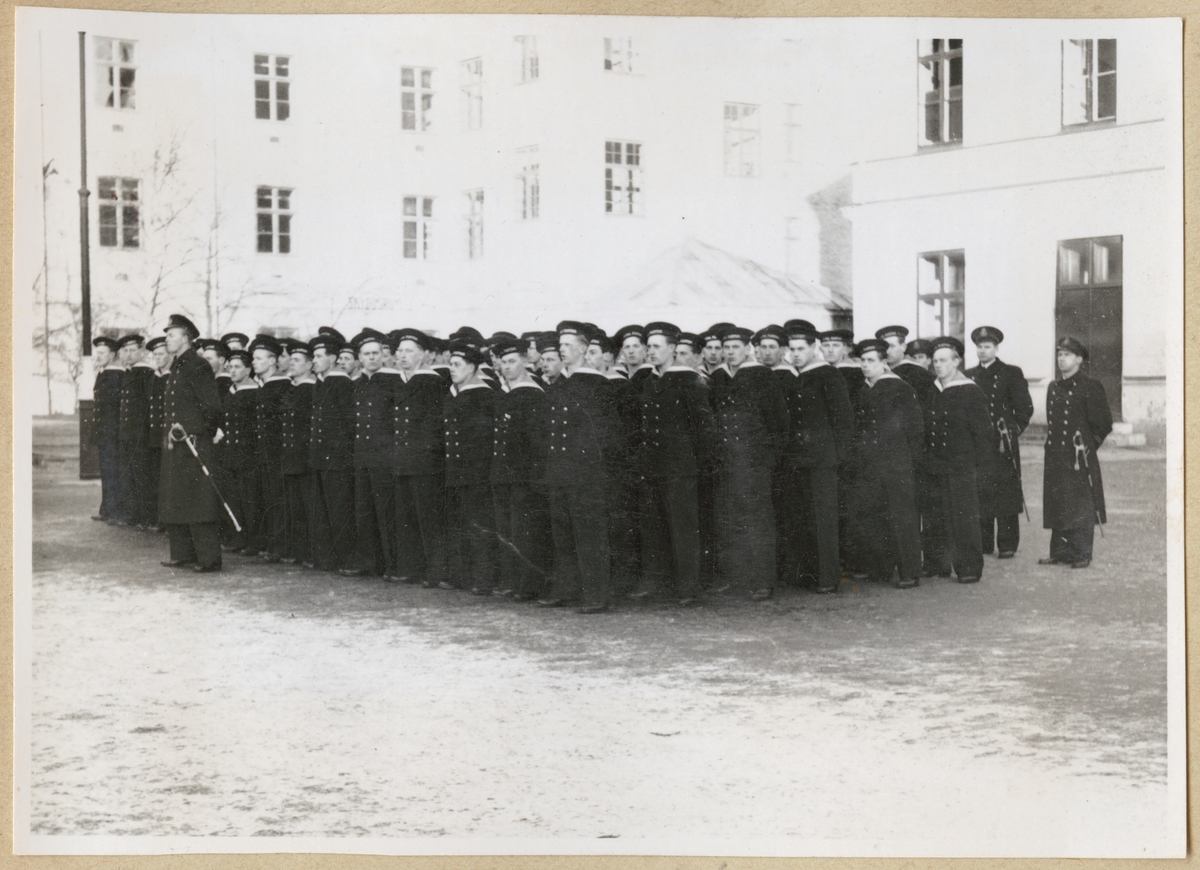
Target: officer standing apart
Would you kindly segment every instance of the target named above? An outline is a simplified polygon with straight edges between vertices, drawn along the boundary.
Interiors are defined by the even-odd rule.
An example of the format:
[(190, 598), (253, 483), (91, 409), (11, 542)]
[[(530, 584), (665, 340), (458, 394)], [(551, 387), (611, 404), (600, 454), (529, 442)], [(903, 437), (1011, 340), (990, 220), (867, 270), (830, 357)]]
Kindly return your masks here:
[(988, 399), (990, 415), (994, 431), (993, 442), (994, 462), (990, 471), (980, 476), (979, 493), (982, 550), (986, 555), (996, 550), (1000, 559), (1013, 558), (1019, 544), (1019, 516), (1024, 506), (1018, 438), (1032, 419), (1033, 407), (1027, 382), (1020, 368), (997, 359), (997, 347), (1004, 339), (1003, 333), (995, 327), (981, 326), (970, 333), (975, 346), (979, 364), (965, 373), (982, 388)]
[(945, 576), (953, 568), (959, 583), (979, 582), (983, 567), (981, 547), (977, 482), (980, 475), (986, 473), (993, 461), (991, 446), (992, 428), (984, 392), (959, 370), (964, 346), (954, 337), (941, 337), (934, 340), (932, 362), (937, 377), (934, 394), (927, 409), (927, 441), (926, 464), (929, 493), (929, 533), (926, 537), (925, 565), (934, 573)]
[[(167, 527), (170, 545), (170, 559), (162, 564), (167, 567), (192, 566), (198, 573), (221, 570), (221, 553), (218, 520), (223, 512), (219, 499), (201, 464), (210, 469), (214, 468), (214, 440), (219, 438), (222, 409), (212, 368), (191, 346), (200, 333), (190, 320), (180, 314), (172, 314), (165, 331), (167, 350), (175, 356), (164, 394), (164, 425), (167, 435), (162, 461), (159, 498), (159, 521)], [(190, 438), (200, 458), (194, 455), (185, 443), (171, 439), (174, 426), (180, 426)], [(176, 437), (184, 434), (175, 430)]]
[(1039, 559), (1039, 564), (1069, 564), (1073, 568), (1085, 568), (1090, 565), (1093, 549), (1094, 525), (1106, 522), (1104, 494), (1100, 467), (1096, 452), (1112, 429), (1112, 418), (1106, 394), (1100, 382), (1082, 373), (1080, 368), (1088, 358), (1088, 349), (1074, 338), (1064, 337), (1058, 341), (1056, 357), (1061, 377), (1048, 387), (1046, 403), (1048, 431), (1045, 446), (1044, 494), (1044, 527), (1051, 530), (1050, 558)]

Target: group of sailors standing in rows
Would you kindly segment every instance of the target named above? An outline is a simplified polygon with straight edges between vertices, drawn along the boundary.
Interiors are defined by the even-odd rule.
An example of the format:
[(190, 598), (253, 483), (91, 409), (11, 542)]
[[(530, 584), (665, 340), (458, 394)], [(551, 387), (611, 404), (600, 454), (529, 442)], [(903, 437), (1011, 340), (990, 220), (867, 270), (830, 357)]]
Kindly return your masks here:
[[(233, 333), (205, 340), (187, 317), (172, 314), (162, 337), (97, 338), (94, 426), (103, 487), (100, 521), (168, 531), (171, 567), (220, 571), (223, 551), (355, 576), (377, 575), (390, 580), (602, 612), (618, 597), (695, 604), (707, 595), (738, 591), (765, 600), (781, 582), (834, 594), (844, 576), (885, 581), (907, 589), (932, 576), (979, 582), (987, 553), (1010, 559), (1017, 551), (1023, 500), (1019, 438), (1034, 415), (1023, 371), (996, 358), (1001, 330), (983, 326), (971, 333), (980, 365), (963, 372), (964, 346), (954, 337), (906, 342), (907, 328), (891, 325), (855, 345), (850, 330), (819, 330), (803, 319), (752, 330), (724, 322), (696, 335), (665, 322), (628, 326), (610, 336), (591, 322), (562, 321), (555, 331), (490, 336), (465, 326), (444, 340), (414, 329), (364, 330), (349, 340), (329, 326), (308, 341)], [(1070, 337), (1056, 345), (1060, 376), (1048, 389), (1044, 525), (1052, 530), (1051, 555), (1040, 562), (1085, 567), (1091, 559), (1093, 526), (1106, 518), (1096, 450), (1113, 426), (1102, 386), (1080, 372), (1088, 350)]]

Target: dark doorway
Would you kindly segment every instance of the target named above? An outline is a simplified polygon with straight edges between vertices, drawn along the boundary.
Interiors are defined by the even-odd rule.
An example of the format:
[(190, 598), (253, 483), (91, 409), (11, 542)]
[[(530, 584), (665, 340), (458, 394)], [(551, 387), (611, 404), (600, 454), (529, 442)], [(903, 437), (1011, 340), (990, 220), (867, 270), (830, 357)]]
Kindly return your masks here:
[(1089, 358), (1082, 371), (1102, 382), (1115, 420), (1121, 420), (1123, 297), (1122, 272), (1122, 235), (1094, 238), (1059, 241), (1055, 327), (1057, 337), (1071, 336), (1083, 343), (1089, 350)]

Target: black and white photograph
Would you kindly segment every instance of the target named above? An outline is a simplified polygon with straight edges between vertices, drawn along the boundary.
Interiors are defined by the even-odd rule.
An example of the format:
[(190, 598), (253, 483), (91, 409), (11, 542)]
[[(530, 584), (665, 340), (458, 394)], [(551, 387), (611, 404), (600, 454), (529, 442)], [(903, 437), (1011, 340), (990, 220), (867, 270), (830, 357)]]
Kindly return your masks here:
[(16, 10), (14, 126), (14, 852), (27, 855), (318, 852), (352, 854), (1175, 858), (1187, 855), (1183, 520), (1183, 33), (1180, 19), (731, 18), (564, 15), (219, 15), (22, 7)]

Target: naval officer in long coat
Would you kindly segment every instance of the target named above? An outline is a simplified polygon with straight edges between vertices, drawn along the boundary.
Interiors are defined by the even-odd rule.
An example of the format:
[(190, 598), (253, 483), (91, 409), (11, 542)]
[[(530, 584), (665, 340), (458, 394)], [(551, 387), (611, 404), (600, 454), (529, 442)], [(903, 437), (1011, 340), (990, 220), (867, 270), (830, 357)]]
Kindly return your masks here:
[(1043, 527), (1051, 530), (1050, 557), (1039, 560), (1039, 564), (1069, 564), (1073, 568), (1088, 568), (1092, 557), (1095, 525), (1106, 522), (1104, 493), (1100, 467), (1096, 452), (1112, 429), (1112, 417), (1105, 391), (1100, 382), (1082, 373), (1081, 368), (1088, 358), (1087, 348), (1074, 338), (1064, 336), (1057, 344), (1056, 359), (1061, 378), (1049, 386), (1046, 399), (1047, 421), (1043, 501)]
[(1033, 404), (1022, 369), (997, 358), (997, 347), (1005, 337), (1000, 330), (991, 326), (981, 326), (972, 331), (971, 340), (975, 345), (979, 364), (965, 373), (982, 388), (988, 400), (994, 435), (992, 444), (995, 459), (990, 470), (981, 474), (978, 485), (982, 552), (988, 555), (995, 550), (1001, 559), (1013, 558), (1019, 544), (1020, 530), (1018, 520), (1024, 504), (1021, 476), (1019, 437), (1032, 419)]

